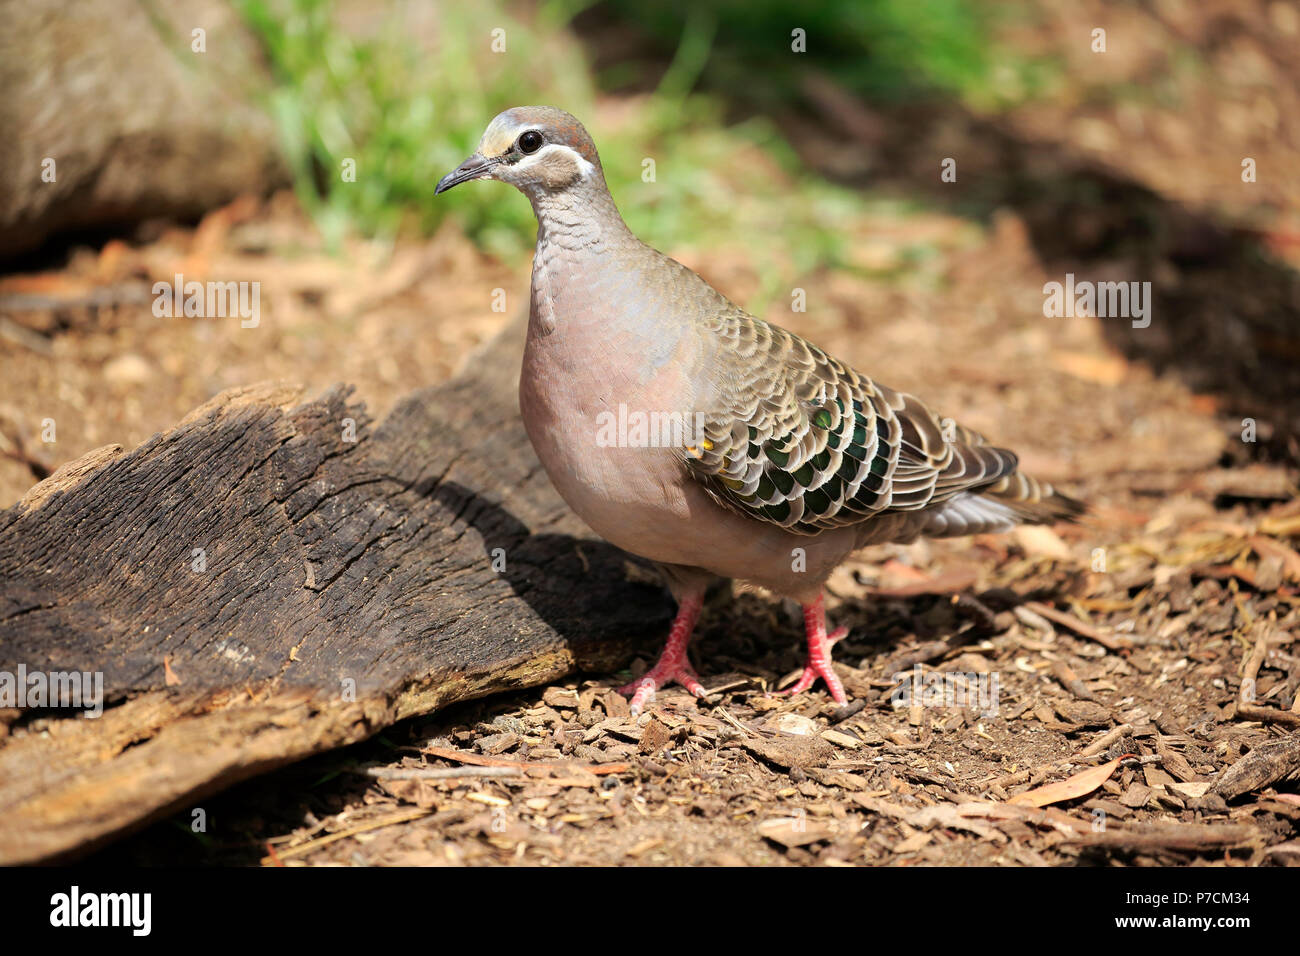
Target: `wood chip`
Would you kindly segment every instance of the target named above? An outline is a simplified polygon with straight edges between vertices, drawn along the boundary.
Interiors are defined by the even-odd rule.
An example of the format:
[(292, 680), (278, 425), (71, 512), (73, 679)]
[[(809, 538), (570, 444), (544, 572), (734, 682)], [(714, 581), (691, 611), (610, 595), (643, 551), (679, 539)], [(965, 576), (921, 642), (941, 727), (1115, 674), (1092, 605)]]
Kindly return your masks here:
[(832, 729), (827, 729), (820, 734), (821, 738), (829, 741), (839, 746), (854, 749), (861, 746), (862, 742), (859, 738), (847, 733)]
[(827, 824), (821, 821), (809, 820), (805, 814), (797, 817), (788, 817), (768, 819), (757, 824), (757, 829), (760, 835), (788, 848), (803, 846), (831, 838), (835, 831)]
[(1198, 799), (1204, 796), (1211, 786), (1210, 782), (1176, 782), (1168, 785), (1168, 789), (1185, 797), (1192, 799)]
[(543, 693), (542, 698), (544, 703), (551, 707), (575, 710), (579, 709), (579, 693), (575, 690), (549, 686)]
[(1292, 735), (1263, 744), (1252, 750), (1222, 773), (1212, 786), (1211, 792), (1227, 800), (1258, 790), (1281, 781), (1294, 781), (1300, 778), (1300, 735)]
[(789, 769), (797, 767), (804, 770), (814, 767), (824, 767), (834, 752), (832, 745), (819, 737), (805, 737), (784, 736), (768, 739), (755, 737), (743, 739), (744, 748), (764, 760), (783, 768)]
[(773, 728), (784, 733), (802, 736), (812, 736), (818, 733), (818, 726), (815, 721), (805, 716), (794, 713), (786, 713), (778, 716), (770, 723)]
[(658, 719), (652, 717), (643, 728), (640, 740), (638, 744), (638, 750), (643, 754), (651, 755), (658, 752), (668, 745), (672, 738), (672, 732)]

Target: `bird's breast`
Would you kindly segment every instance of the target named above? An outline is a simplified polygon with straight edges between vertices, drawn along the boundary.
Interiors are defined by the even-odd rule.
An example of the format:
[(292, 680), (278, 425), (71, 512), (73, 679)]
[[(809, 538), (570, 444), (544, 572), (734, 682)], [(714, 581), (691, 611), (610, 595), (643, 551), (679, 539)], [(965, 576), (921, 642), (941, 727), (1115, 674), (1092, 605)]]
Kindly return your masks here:
[(574, 305), (562, 282), (549, 281), (550, 295), (534, 301), (520, 380), (520, 401), (525, 427), (541, 463), (562, 497), (596, 532), (617, 545), (640, 555), (687, 513), (681, 486), (687, 480), (681, 458), (681, 447), (690, 442), (695, 424), (690, 407), (692, 390), (682, 379), (682, 363), (661, 360), (657, 355), (676, 346), (671, 332), (657, 338), (622, 324), (610, 310)]

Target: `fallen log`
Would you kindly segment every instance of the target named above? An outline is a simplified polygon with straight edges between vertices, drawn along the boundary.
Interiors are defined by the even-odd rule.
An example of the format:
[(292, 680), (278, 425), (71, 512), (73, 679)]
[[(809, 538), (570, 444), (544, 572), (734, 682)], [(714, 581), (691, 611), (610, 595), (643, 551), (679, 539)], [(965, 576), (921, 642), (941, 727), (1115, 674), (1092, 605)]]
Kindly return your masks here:
[(0, 711), (0, 864), (61, 859), (85, 852), (255, 774), (365, 738), (402, 719), (473, 697), (550, 682), (577, 669), (609, 671), (641, 641), (662, 635), (672, 616), (667, 594), (632, 559), (593, 536), (565, 507), (542, 470), (521, 427), (515, 393), (523, 333), (516, 322), (447, 385), (413, 393), (376, 426), (343, 385), (305, 402), (296, 387), (260, 386), (226, 392), (128, 454), (107, 448), (56, 472), (0, 517), (0, 673), (102, 672), (106, 710), (96, 719), (56, 709)]

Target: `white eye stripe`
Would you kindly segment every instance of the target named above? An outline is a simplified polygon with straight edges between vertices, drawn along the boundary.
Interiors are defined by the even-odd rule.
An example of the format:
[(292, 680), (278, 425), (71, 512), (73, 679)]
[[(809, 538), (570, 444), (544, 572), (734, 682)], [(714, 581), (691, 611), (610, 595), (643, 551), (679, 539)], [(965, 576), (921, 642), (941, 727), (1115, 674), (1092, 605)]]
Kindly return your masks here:
[(593, 176), (595, 172), (595, 166), (578, 152), (569, 146), (553, 143), (548, 143), (537, 151), (531, 154), (526, 154), (521, 161), (522, 164), (537, 160), (551, 152), (561, 152), (567, 155), (578, 167), (584, 178)]

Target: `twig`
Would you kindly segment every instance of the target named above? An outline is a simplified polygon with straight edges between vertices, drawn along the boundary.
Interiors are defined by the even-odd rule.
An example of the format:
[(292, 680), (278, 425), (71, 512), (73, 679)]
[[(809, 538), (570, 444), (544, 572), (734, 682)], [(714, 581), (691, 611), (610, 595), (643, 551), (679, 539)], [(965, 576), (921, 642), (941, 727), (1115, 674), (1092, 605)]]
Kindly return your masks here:
[(1237, 824), (1211, 825), (1169, 824), (1144, 825), (1141, 830), (1109, 829), (1103, 832), (1086, 833), (1066, 837), (1063, 843), (1085, 847), (1112, 848), (1136, 850), (1181, 850), (1192, 851), (1206, 848), (1239, 846), (1257, 838), (1260, 832), (1256, 827)]
[(744, 737), (750, 737), (754, 736), (753, 732), (748, 729), (735, 718), (727, 712), (725, 708), (718, 706), (718, 711), (722, 716), (726, 720), (740, 731)]
[(1078, 758), (1086, 758), (1095, 756), (1105, 751), (1115, 742), (1132, 732), (1134, 726), (1130, 723), (1124, 723), (1107, 732), (1092, 742), (1078, 754)]
[(1097, 698), (1083, 683), (1076, 672), (1063, 660), (1052, 661), (1052, 671), (1064, 688), (1077, 698), (1087, 701), (1095, 702)]
[(748, 677), (731, 681), (723, 684), (716, 687), (706, 688), (705, 693), (705, 697), (711, 697), (736, 688), (746, 686), (754, 683), (752, 678)]
[(1288, 727), (1300, 728), (1300, 713), (1298, 713), (1242, 703), (1238, 703), (1236, 709), (1237, 716), (1252, 720), (1256, 720), (1281, 724)]
[(49, 356), (54, 348), (48, 338), (14, 321), (4, 314), (0, 314), (0, 337), (42, 356)]
[[(279, 852), (278, 856), (279, 860), (300, 856), (342, 839), (359, 833), (413, 820), (432, 814), (433, 809), (422, 809), (407, 811), (368, 822)], [(262, 865), (280, 865), (269, 855), (261, 860)]]
[(1130, 639), (1109, 634), (1073, 615), (1056, 609), (1040, 602), (1026, 602), (1024, 606), (1043, 617), (1067, 628), (1084, 637), (1094, 641), (1111, 650), (1123, 650), (1132, 648), (1134, 644)]
[(628, 763), (614, 763), (597, 765), (581, 764), (566, 761), (554, 762), (517, 760), (479, 755), (453, 749), (434, 746), (421, 747), (419, 753), (474, 766), (492, 768), (517, 768), (521, 770), (580, 770), (597, 776), (624, 772), (631, 768)]
[(1041, 766), (1028, 768), (1003, 776), (987, 782), (983, 785), (986, 790), (995, 787), (1003, 789), (1013, 786), (1040, 781), (1052, 773), (1069, 768), (1075, 764), (1072, 758), (1065, 758)]
[(1253, 648), (1244, 663), (1238, 698), (1239, 705), (1251, 706), (1255, 700), (1254, 689), (1259, 670), (1267, 656), (1268, 648), (1268, 627), (1262, 627), (1260, 635)]
[(478, 778), (498, 778), (522, 776), (524, 772), (523, 767), (473, 766), (466, 766), (450, 768), (395, 768), (372, 766), (357, 769), (353, 772), (381, 780), (441, 780), (471, 777)]
[(1260, 634), (1251, 652), (1244, 663), (1236, 710), (1237, 716), (1249, 719), (1282, 724), (1289, 727), (1300, 727), (1300, 713), (1275, 709), (1256, 705), (1254, 689), (1259, 670), (1267, 657), (1273, 629), (1264, 624), (1260, 629)]
[(859, 713), (867, 707), (867, 700), (860, 698), (840, 707), (831, 715), (830, 722), (833, 726), (845, 721)]

